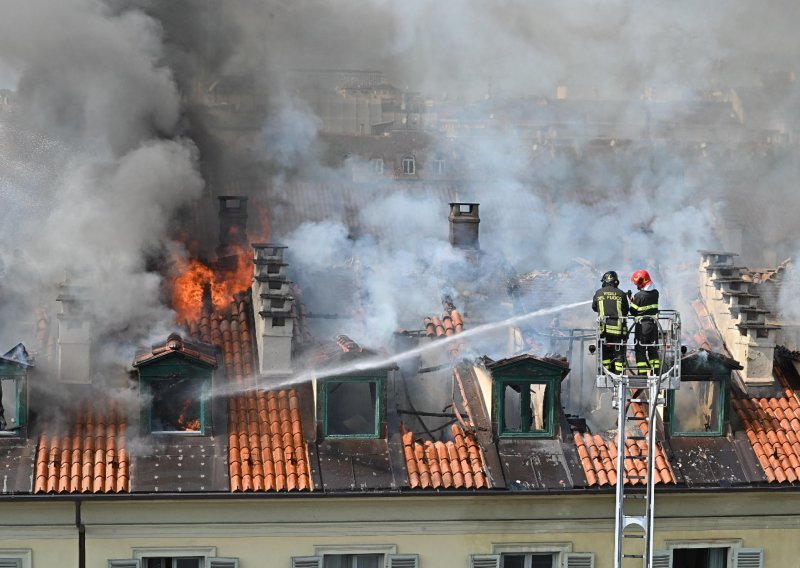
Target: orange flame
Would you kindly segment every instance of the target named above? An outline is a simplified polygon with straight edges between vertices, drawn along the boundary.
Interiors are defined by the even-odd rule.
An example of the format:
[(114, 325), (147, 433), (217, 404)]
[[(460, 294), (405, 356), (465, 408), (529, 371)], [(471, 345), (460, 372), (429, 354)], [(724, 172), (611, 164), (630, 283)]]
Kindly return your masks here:
[(247, 290), (251, 286), (253, 275), (253, 264), (250, 256), (247, 251), (243, 251), (236, 255), (236, 268), (231, 272), (216, 271), (199, 260), (195, 259), (181, 259), (176, 262), (176, 275), (172, 281), (172, 307), (176, 312), (179, 321), (191, 322), (199, 319), (203, 308), (205, 290), (209, 290), (211, 303), (210, 308), (214, 310), (224, 308), (237, 293)]
[(196, 431), (200, 430), (201, 422), (199, 418), (187, 419), (186, 415), (189, 410), (192, 403), (192, 399), (186, 399), (181, 410), (181, 412), (177, 422), (177, 429), (185, 431)]
[[(230, 303), (235, 295), (250, 288), (254, 273), (253, 256), (249, 242), (268, 242), (270, 231), (268, 209), (259, 205), (258, 212), (260, 231), (256, 234), (249, 234), (244, 244), (232, 247), (225, 254), (236, 257), (235, 266), (226, 270), (216, 269), (196, 259), (173, 258), (174, 267), (172, 271), (174, 275), (171, 280), (172, 307), (176, 311), (178, 322), (190, 322), (199, 320), (203, 307), (205, 290), (209, 291), (211, 304), (209, 308), (213, 310), (222, 309)], [(235, 232), (230, 235), (235, 238)], [(232, 238), (233, 243), (238, 239)]]

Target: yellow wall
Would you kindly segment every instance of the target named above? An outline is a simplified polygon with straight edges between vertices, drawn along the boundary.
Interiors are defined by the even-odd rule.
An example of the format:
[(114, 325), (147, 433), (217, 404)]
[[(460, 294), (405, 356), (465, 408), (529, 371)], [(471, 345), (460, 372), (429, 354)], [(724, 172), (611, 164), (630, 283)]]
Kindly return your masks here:
[[(571, 543), (573, 552), (595, 552), (597, 568), (612, 568), (614, 495), (521, 496), (517, 495), (454, 496), (432, 494), (423, 496), (333, 498), (303, 497), (190, 500), (84, 500), (81, 511), (86, 530), (86, 567), (104, 568), (110, 558), (130, 558), (135, 547), (216, 547), (217, 555), (239, 557), (241, 568), (289, 567), (291, 556), (313, 555), (315, 545), (394, 545), (398, 554), (419, 553), (421, 568), (468, 566), (468, 555), (492, 553), (492, 546), (501, 543)], [(783, 492), (738, 493), (658, 494), (655, 546), (657, 550), (677, 541), (723, 539), (737, 539), (745, 547), (765, 547), (765, 566), (791, 566), (797, 563), (797, 544), (800, 540), (800, 494)], [(74, 525), (74, 503), (46, 500), (10, 502), (0, 500), (0, 548), (32, 548), (34, 568), (77, 566), (78, 532)]]

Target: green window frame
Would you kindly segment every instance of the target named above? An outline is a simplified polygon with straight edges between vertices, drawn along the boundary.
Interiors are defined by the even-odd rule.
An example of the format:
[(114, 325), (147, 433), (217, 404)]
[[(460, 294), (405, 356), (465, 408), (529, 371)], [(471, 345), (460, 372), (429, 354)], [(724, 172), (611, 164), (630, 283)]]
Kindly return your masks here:
[[(518, 437), (533, 438), (553, 438), (555, 431), (555, 410), (557, 403), (556, 393), (560, 382), (560, 377), (548, 378), (544, 377), (528, 378), (521, 376), (500, 376), (495, 378), (495, 407), (497, 414), (497, 433), (499, 437), (508, 438)], [(507, 403), (506, 399), (507, 387), (520, 394), (519, 414), (519, 428), (511, 430), (506, 423)], [(542, 399), (543, 412), (539, 413), (542, 418), (542, 428), (536, 428), (534, 425), (537, 413), (533, 411), (531, 404), (533, 395), (531, 386), (542, 385), (545, 389)], [(510, 386), (514, 384), (517, 388)]]
[[(323, 436), (327, 438), (381, 438), (381, 425), (384, 420), (385, 411), (384, 404), (384, 377), (373, 375), (368, 376), (335, 378), (322, 379), (320, 398), (321, 405), (320, 412), (323, 430)], [(364, 430), (360, 432), (346, 433), (335, 427), (335, 423), (342, 422), (340, 412), (347, 412), (347, 407), (341, 405), (337, 392), (345, 385), (370, 385), (374, 385), (374, 391), (370, 391), (368, 397), (374, 398), (372, 410), (373, 421), (371, 431)], [(332, 403), (336, 405), (335, 411), (328, 406)], [(355, 413), (353, 417), (356, 422), (359, 417)]]
[[(7, 425), (5, 430), (0, 430), (0, 436), (10, 437), (21, 436), (27, 421), (28, 402), (27, 391), (27, 375), (25, 369), (17, 365), (0, 362), (0, 387), (3, 395), (2, 402), (4, 409), (4, 414)], [(13, 412), (9, 411), (12, 400), (8, 393), (13, 393)]]
[[(728, 413), (728, 381), (721, 378), (708, 378), (696, 379), (683, 377), (681, 383), (681, 389), (667, 391), (668, 432), (671, 437), (718, 437), (724, 434)], [(687, 428), (681, 429), (680, 424), (687, 420), (683, 416), (687, 409), (679, 407), (679, 398), (683, 398), (689, 388), (693, 391), (702, 389), (704, 384), (708, 386), (715, 385), (712, 402), (715, 408), (709, 407), (709, 420), (705, 428), (691, 429)], [(698, 420), (702, 420), (701, 408), (696, 409)]]

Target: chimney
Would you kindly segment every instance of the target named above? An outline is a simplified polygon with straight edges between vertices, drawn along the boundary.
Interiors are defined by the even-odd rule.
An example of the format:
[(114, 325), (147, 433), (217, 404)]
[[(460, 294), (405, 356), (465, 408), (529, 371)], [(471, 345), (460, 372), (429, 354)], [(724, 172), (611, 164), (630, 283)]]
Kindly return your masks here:
[(85, 298), (85, 290), (68, 280), (60, 285), (60, 293), (56, 300), (61, 303), (61, 312), (57, 315), (58, 325), (57, 354), (57, 376), (59, 381), (66, 383), (91, 384), (91, 349), (92, 323), (90, 317), (86, 315), (84, 308)]
[(256, 337), (258, 349), (259, 375), (270, 377), (283, 377), (292, 374), (292, 357), (294, 328), (293, 299), (289, 292), (291, 283), (287, 278), (287, 265), (284, 261), (284, 253), (287, 247), (273, 244), (253, 244), (255, 269), (254, 284), (252, 288), (253, 304), (256, 309)]
[(450, 212), (449, 217), (450, 229), (449, 234), (450, 244), (455, 248), (478, 250), (480, 249), (479, 240), (479, 226), (480, 220), (478, 203), (450, 203)]
[(716, 251), (700, 251), (702, 258), (700, 269), (700, 291), (704, 303), (722, 337), (726, 347), (732, 356), (744, 368), (741, 372), (744, 382), (749, 385), (764, 385), (773, 383), (773, 358), (776, 341), (776, 333), (780, 326), (766, 323), (766, 317), (769, 311), (760, 307), (758, 301), (761, 297), (751, 289), (751, 283), (742, 278), (743, 267), (736, 267), (733, 262), (736, 253)]
[(221, 270), (235, 270), (237, 265), (237, 257), (247, 250), (248, 242), (246, 229), (247, 223), (247, 197), (237, 196), (219, 196), (219, 243), (217, 248), (218, 266)]

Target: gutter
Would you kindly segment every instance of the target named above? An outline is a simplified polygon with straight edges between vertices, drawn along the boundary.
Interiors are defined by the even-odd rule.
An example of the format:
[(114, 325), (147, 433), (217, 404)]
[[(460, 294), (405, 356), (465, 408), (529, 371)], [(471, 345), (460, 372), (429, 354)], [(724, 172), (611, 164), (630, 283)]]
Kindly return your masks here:
[[(427, 489), (419, 490), (356, 492), (347, 491), (327, 492), (236, 492), (151, 492), (112, 494), (82, 494), (78, 496), (73, 495), (14, 493), (0, 495), (0, 505), (4, 502), (28, 502), (43, 501), (76, 503), (76, 528), (81, 528), (79, 508), (81, 502), (126, 502), (162, 500), (184, 501), (191, 500), (226, 500), (230, 501), (245, 500), (294, 500), (336, 498), (407, 498), (414, 497), (443, 498), (472, 497), (476, 498), (491, 497), (508, 498), (546, 496), (593, 495), (601, 496), (615, 494), (614, 485), (602, 488), (550, 489), (534, 491), (488, 490), (452, 490), (440, 491)], [(706, 494), (725, 493), (729, 494), (750, 493), (790, 493), (797, 494), (800, 489), (798, 485), (774, 486), (765, 484), (758, 486), (726, 487), (694, 487), (690, 488), (678, 486), (656, 487), (656, 494)]]

